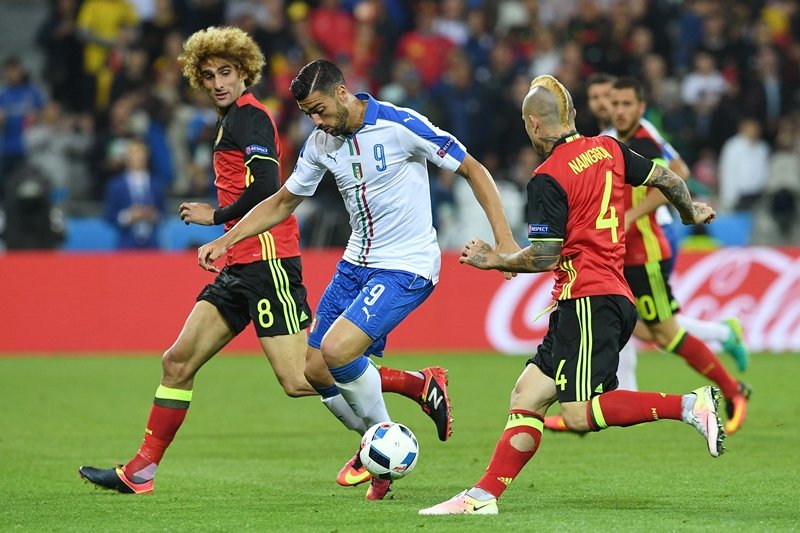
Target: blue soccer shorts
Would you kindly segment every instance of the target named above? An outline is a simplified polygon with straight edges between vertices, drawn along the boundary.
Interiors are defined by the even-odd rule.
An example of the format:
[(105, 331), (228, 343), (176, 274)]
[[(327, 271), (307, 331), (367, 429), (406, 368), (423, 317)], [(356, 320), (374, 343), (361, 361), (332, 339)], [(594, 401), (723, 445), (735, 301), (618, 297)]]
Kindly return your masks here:
[(383, 356), (387, 335), (432, 293), (435, 284), (430, 280), (407, 271), (372, 268), (354, 265), (344, 260), (340, 260), (337, 266), (337, 270), (322, 296), (309, 333), (308, 344), (313, 347), (319, 349), (324, 336), (338, 317), (342, 316), (356, 325), (374, 341), (363, 354), (367, 356), (373, 355)]

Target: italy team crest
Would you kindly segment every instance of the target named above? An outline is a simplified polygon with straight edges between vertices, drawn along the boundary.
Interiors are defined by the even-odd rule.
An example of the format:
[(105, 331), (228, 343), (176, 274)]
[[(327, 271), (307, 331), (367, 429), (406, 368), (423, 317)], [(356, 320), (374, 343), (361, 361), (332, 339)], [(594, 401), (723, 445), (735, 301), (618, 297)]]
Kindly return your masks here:
[(352, 163), (352, 167), (354, 178), (358, 181), (362, 181), (363, 179), (363, 172), (362, 167), (360, 162), (354, 162), (356, 163)]

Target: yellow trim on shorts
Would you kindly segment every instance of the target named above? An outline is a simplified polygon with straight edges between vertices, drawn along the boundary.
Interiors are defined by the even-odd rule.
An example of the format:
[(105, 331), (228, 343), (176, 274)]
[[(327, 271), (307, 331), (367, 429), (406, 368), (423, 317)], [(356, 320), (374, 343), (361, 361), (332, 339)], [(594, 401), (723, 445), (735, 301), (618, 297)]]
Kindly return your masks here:
[(576, 367), (576, 401), (588, 401), (592, 395), (591, 379), (592, 373), (592, 353), (593, 347), (591, 302), (589, 297), (575, 299), (576, 305), (576, 310), (580, 333), (580, 342), (578, 350), (578, 359)]
[(652, 296), (658, 322), (665, 322), (674, 315), (667, 288), (667, 286), (662, 269), (661, 264), (657, 262), (649, 262), (644, 265), (648, 278), (648, 282)]
[(259, 235), (260, 240), (263, 238), (262, 243), (271, 258), (266, 260), (272, 275), (274, 287), (278, 298), (281, 303), (288, 334), (294, 334), (300, 331), (300, 322), (297, 305), (292, 296), (289, 276), (282, 264), (282, 260), (276, 257), (277, 253), (273, 235), (269, 231)]

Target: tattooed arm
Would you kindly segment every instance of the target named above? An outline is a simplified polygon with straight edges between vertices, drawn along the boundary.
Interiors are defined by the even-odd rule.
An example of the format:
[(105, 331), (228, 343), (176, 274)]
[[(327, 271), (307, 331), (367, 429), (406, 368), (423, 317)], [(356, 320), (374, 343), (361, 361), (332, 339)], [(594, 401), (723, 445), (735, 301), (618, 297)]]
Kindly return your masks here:
[(563, 243), (559, 240), (541, 241), (533, 241), (530, 246), (513, 253), (506, 253), (496, 252), (491, 246), (477, 238), (466, 243), (459, 262), (485, 270), (494, 269), (506, 272), (531, 273), (549, 271), (553, 270), (558, 263)]
[(710, 223), (715, 217), (715, 211), (705, 203), (692, 201), (688, 188), (682, 178), (672, 171), (659, 165), (655, 165), (650, 178), (647, 184), (659, 189), (678, 211), (684, 224)]

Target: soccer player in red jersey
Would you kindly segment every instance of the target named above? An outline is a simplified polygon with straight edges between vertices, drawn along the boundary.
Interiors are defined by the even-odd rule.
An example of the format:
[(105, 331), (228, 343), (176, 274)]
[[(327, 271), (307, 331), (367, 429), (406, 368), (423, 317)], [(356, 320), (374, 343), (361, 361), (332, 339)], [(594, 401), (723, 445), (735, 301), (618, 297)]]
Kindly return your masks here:
[[(640, 338), (649, 338), (665, 351), (679, 355), (693, 368), (716, 383), (727, 401), (728, 419), (725, 428), (727, 435), (735, 433), (744, 422), (750, 387), (736, 380), (725, 368), (719, 359), (702, 340), (680, 325), (676, 317), (681, 307), (672, 295), (669, 278), (671, 268), (672, 250), (661, 226), (656, 219), (656, 209), (663, 201), (651, 201), (654, 196), (645, 188), (625, 187), (626, 220), (625, 225), (626, 240), (625, 275), (634, 295), (640, 319), (635, 334)], [(611, 92), (612, 121), (617, 133), (617, 138), (642, 156), (664, 165), (661, 147), (653, 135), (641, 122), (646, 106), (643, 85), (636, 78), (624, 77), (616, 81)]]
[(583, 137), (575, 131), (575, 112), (570, 93), (554, 77), (546, 75), (535, 78), (521, 108), (525, 126), (535, 150), (545, 158), (528, 184), (529, 246), (516, 254), (499, 253), (477, 238), (465, 244), (460, 262), (480, 268), (516, 272), (553, 272), (555, 308), (551, 313), (548, 332), (513, 388), (508, 420), (484, 475), (473, 487), (440, 504), (421, 510), (419, 514), (497, 514), (497, 500), (536, 452), (541, 441), (544, 415), (557, 400), (567, 425), (574, 431), (598, 431), (611, 426), (627, 426), (664, 419), (683, 421), (695, 427), (706, 440), (709, 453), (715, 458), (723, 452), (724, 433), (717, 411), (717, 389), (707, 386), (683, 395), (617, 390), (616, 372), (620, 348), (628, 341), (637, 319), (632, 293), (624, 277), (625, 239), (623, 224), (625, 185), (638, 186), (646, 184), (660, 189), (678, 211), (684, 224), (709, 223), (716, 213), (706, 204), (693, 202), (681, 177), (635, 153), (609, 136)]
[[(660, 207), (667, 202), (662, 194), (653, 188), (636, 192), (636, 201), (628, 203), (625, 218), (625, 231), (634, 233), (628, 239), (629, 253), (633, 247), (649, 250), (654, 257), (653, 262), (663, 261), (663, 269), (651, 264), (652, 275), (662, 279), (646, 280), (635, 266), (626, 269), (626, 277), (630, 274), (629, 282), (639, 305), (645, 305), (651, 315), (653, 308), (667, 309), (675, 306), (672, 316), (674, 323), (655, 326), (673, 332), (686, 331), (691, 346), (715, 340), (733, 357), (740, 370), (745, 371), (749, 364), (749, 356), (738, 319), (730, 318), (722, 322), (703, 321), (677, 314), (677, 304), (672, 298), (668, 281), (674, 263), (677, 245), (668, 232), (671, 217), (665, 207)], [(675, 149), (665, 141), (653, 124), (643, 117), (646, 105), (643, 85), (635, 78), (618, 78), (598, 72), (587, 80), (588, 109), (597, 120), (602, 134), (623, 140), (636, 152), (672, 170), (686, 180), (689, 176), (689, 169)], [(706, 350), (700, 348), (700, 358), (696, 360), (692, 354), (683, 358), (699, 371), (708, 370), (710, 376), (720, 374), (722, 382), (717, 382), (726, 398), (726, 409), (729, 420), (726, 424), (726, 434), (731, 435), (740, 428), (745, 418), (747, 401), (751, 391), (750, 386), (739, 381), (733, 386), (720, 362), (708, 363)], [(622, 348), (617, 374), (620, 389), (638, 390), (635, 371), (637, 354), (633, 339)], [(640, 321), (632, 334), (641, 341), (654, 343), (665, 349), (646, 322)], [(555, 415), (546, 417), (544, 427), (557, 431), (568, 431), (562, 417)], [(625, 102), (619, 101), (619, 89), (624, 88)], [(617, 98), (617, 105), (612, 107), (612, 90)], [(645, 247), (645, 242), (659, 245)], [(663, 250), (664, 254), (660, 260), (656, 258)], [(668, 298), (663, 286), (671, 294)], [(644, 229), (644, 234), (639, 230), (640, 224)], [(666, 210), (667, 221), (662, 219)]]
[[(192, 399), (193, 381), (198, 370), (252, 322), (263, 350), (287, 396), (295, 397), (321, 394), (323, 403), (347, 427), (362, 434), (367, 429), (339, 392), (322, 358), (308, 358), (307, 330), (312, 318), (302, 279), (298, 223), (293, 214), (269, 230), (230, 246), (225, 255), (226, 265), (215, 279), (202, 290), (178, 337), (162, 358), (162, 381), (156, 392), (140, 450), (127, 464), (114, 468), (79, 467), (80, 476), (98, 486), (128, 494), (152, 493), (156, 469), (183, 422)], [(213, 27), (196, 32), (186, 41), (179, 60), (192, 87), (205, 90), (219, 112), (213, 143), (213, 161), (219, 208), (205, 203), (182, 203), (179, 209), (183, 222), (205, 225), (224, 224), (226, 232), (254, 206), (280, 189), (280, 141), (275, 123), (268, 109), (248, 89), (259, 81), (265, 60), (257, 45), (244, 31), (233, 27)], [(412, 373), (383, 367), (380, 372), (383, 392), (396, 392), (416, 400), (436, 424), (441, 441), (450, 437), (451, 418), (445, 370), (437, 366)], [(368, 475), (346, 480), (346, 486), (369, 481)]]

